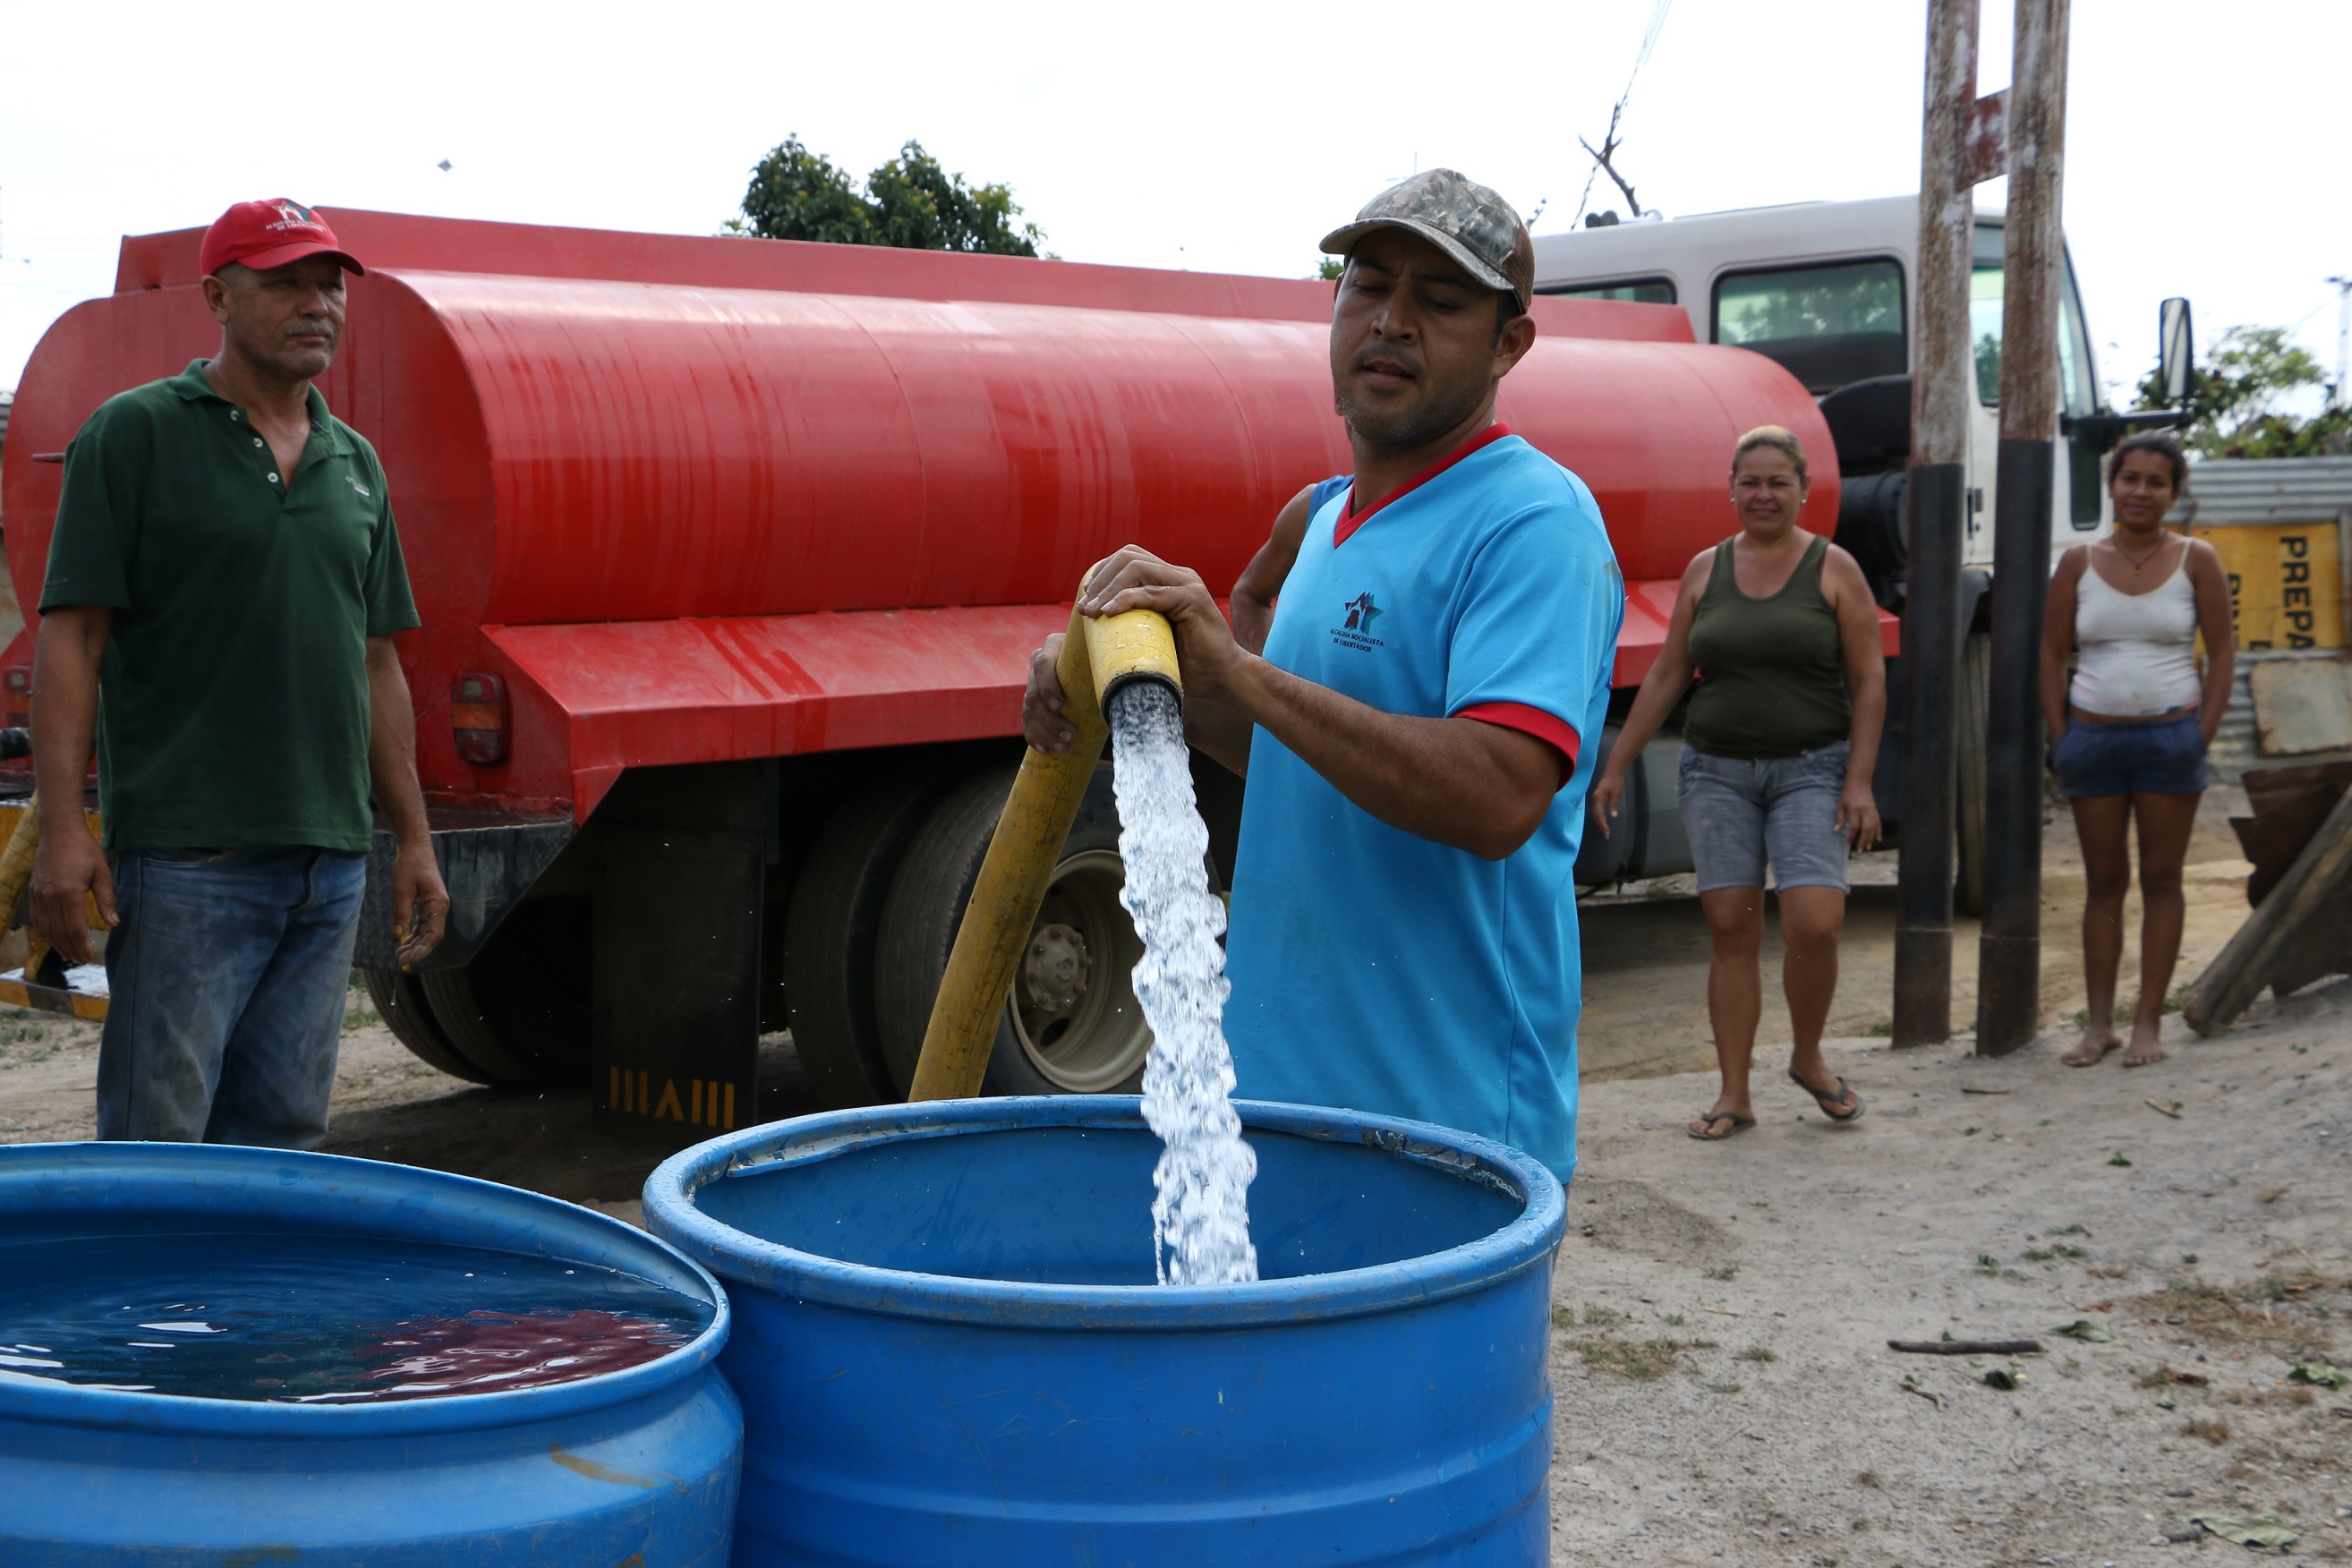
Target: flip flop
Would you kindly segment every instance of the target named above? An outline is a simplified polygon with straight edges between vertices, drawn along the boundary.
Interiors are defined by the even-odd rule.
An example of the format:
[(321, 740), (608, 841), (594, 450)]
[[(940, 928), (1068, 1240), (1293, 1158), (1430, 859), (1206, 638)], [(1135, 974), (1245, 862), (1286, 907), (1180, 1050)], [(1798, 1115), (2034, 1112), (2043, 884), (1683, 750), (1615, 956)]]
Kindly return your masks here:
[(1697, 1141), (1711, 1142), (1722, 1142), (1756, 1124), (1755, 1119), (1740, 1117), (1729, 1112), (1715, 1112), (1702, 1115), (1698, 1120), (1710, 1129), (1719, 1122), (1729, 1122), (1729, 1127), (1721, 1132), (1691, 1131), (1686, 1127), (1686, 1136)]
[[(1837, 1079), (1838, 1087), (1836, 1093), (1825, 1095), (1809, 1086), (1792, 1068), (1789, 1073), (1790, 1079), (1814, 1098), (1826, 1118), (1837, 1122), (1849, 1122), (1862, 1117), (1864, 1109), (1863, 1099), (1841, 1075)], [(1841, 1114), (1837, 1108), (1849, 1104), (1849, 1095), (1851, 1099), (1851, 1109)]]

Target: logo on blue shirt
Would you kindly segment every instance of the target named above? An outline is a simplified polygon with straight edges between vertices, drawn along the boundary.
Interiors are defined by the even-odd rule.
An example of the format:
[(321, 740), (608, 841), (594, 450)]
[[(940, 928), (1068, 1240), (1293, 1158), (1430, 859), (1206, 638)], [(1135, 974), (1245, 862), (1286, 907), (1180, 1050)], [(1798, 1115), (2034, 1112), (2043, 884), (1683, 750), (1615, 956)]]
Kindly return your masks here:
[(1376, 605), (1372, 593), (1366, 591), (1343, 605), (1346, 615), (1343, 625), (1331, 630), (1333, 640), (1340, 645), (1364, 651), (1384, 645), (1383, 640), (1369, 636), (1373, 622), (1387, 612)]

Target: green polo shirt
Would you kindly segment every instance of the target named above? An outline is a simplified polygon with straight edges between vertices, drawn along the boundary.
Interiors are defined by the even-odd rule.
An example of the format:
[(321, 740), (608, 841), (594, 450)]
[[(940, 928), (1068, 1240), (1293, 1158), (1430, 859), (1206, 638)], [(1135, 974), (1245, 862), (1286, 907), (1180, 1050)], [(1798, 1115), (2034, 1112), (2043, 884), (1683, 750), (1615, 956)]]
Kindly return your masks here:
[(214, 392), (199, 359), (182, 374), (115, 395), (96, 412), (70, 443), (40, 608), (110, 605), (113, 627), (102, 658), (98, 753), (106, 845), (110, 849), (300, 846), (365, 852), (372, 841), (365, 639), (418, 626), (382, 467), (370, 443), (331, 415), (315, 386), (309, 392), (311, 436), (290, 485), (245, 412)]

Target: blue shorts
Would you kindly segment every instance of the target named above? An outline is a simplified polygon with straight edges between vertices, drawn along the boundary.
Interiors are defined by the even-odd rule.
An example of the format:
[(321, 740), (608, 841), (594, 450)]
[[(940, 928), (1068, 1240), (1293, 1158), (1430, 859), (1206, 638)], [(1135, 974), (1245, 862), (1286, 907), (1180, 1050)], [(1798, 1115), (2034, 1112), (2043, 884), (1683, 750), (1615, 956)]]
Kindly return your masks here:
[(1835, 822), (1850, 757), (1850, 743), (1839, 742), (1790, 757), (1754, 759), (1717, 758), (1685, 745), (1678, 771), (1678, 802), (1701, 893), (1726, 888), (1763, 887), (1768, 861), (1777, 888), (1821, 886), (1847, 889), (1848, 842)]
[(2209, 784), (2205, 743), (2196, 712), (2124, 721), (2071, 724), (2053, 746), (2052, 760), (2061, 791), (2070, 798), (2113, 797), (2131, 795), (2194, 795), (2205, 792)]

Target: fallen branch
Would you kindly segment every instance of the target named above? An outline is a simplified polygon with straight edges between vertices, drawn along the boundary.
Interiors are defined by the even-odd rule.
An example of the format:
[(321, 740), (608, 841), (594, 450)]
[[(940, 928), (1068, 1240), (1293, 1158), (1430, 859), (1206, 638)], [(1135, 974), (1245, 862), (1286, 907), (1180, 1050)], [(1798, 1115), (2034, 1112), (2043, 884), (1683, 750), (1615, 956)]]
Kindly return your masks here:
[(2148, 1107), (2169, 1118), (2177, 1120), (2181, 1119), (2182, 1111), (2178, 1107), (2165, 1103), (2149, 1097), (2143, 1101)]
[(2038, 1340), (2027, 1339), (1998, 1340), (1887, 1341), (1890, 1349), (1906, 1353), (1947, 1355), (2042, 1353), (2043, 1347)]

